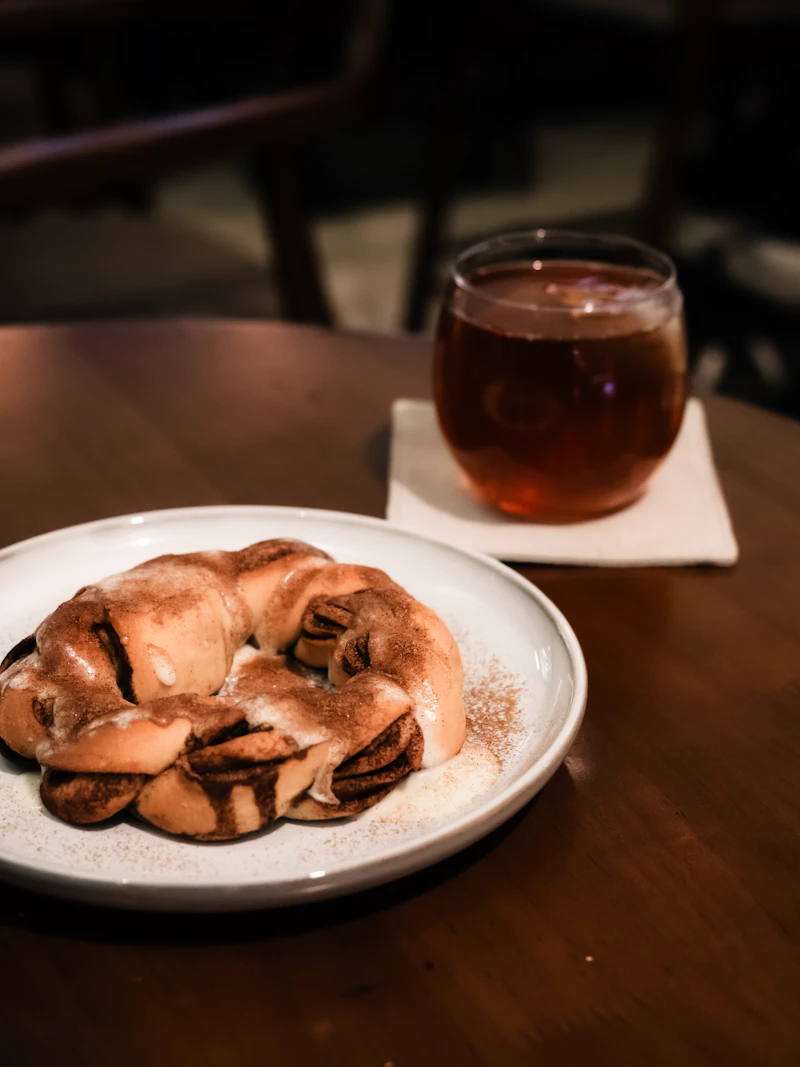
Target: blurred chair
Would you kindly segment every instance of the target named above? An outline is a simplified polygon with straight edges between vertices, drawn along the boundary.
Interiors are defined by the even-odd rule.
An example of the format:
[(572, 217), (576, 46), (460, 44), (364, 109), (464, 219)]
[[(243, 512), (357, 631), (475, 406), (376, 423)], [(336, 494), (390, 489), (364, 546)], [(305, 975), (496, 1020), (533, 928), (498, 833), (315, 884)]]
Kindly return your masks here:
[[(427, 141), (422, 154), (418, 226), (413, 245), (406, 301), (405, 327), (415, 331), (422, 327), (438, 258), (441, 253), (447, 216), (454, 198), (470, 132), (470, 114), (476, 94), (481, 93), (480, 58), (489, 51), (503, 58), (505, 73), (517, 94), (528, 94), (528, 72), (546, 49), (559, 46), (566, 52), (579, 36), (602, 48), (609, 60), (623, 69), (632, 47), (642, 47), (642, 41), (633, 37), (624, 19), (603, 20), (605, 0), (590, 3), (592, 18), (585, 25), (572, 13), (563, 14), (559, 0), (499, 0), (478, 10), (465, 7), (442, 46), (442, 71), (437, 98), (430, 108)], [(656, 33), (649, 49), (658, 52), (661, 44)], [(559, 84), (553, 83), (552, 92), (557, 96)], [(713, 0), (695, 0), (700, 5)]]
[[(233, 157), (247, 159), (274, 252), (276, 277), (286, 318), (330, 325), (332, 316), (314, 243), (307, 199), (304, 148), (311, 138), (353, 118), (368, 100), (383, 42), (388, 0), (358, 0), (354, 2), (248, 3), (238, 0), (212, 3), (169, 0), (4, 0), (0, 4), (0, 43), (36, 63), (43, 111), (49, 128), (47, 136), (0, 148), (0, 211), (14, 216), (46, 206), (91, 200), (118, 190), (140, 192), (167, 176), (188, 167)], [(137, 25), (150, 24), (154, 34), (171, 22), (181, 27), (195, 20), (228, 24), (243, 16), (256, 16), (274, 46), (278, 34), (301, 43), (313, 25), (325, 33), (335, 21), (344, 22), (344, 55), (335, 76), (319, 84), (305, 84), (212, 106), (195, 107), (158, 117), (134, 117), (116, 50), (120, 35)], [(59, 68), (65, 37), (81, 43), (101, 124), (79, 129), (65, 99)], [(287, 72), (296, 53), (287, 43), (284, 58)]]
[[(469, 125), (470, 93), (476, 91), (472, 81), (476, 57), (486, 48), (500, 49), (513, 75), (515, 68), (536, 62), (537, 53), (559, 41), (564, 46), (581, 28), (581, 15), (591, 16), (590, 32), (611, 63), (624, 70), (630, 63), (630, 47), (646, 48), (651, 58), (652, 77), (661, 81), (661, 106), (652, 155), (635, 229), (640, 238), (668, 248), (686, 166), (699, 124), (706, 114), (718, 62), (746, 62), (755, 24), (782, 17), (797, 10), (797, 0), (550, 0), (538, 3), (521, 0), (498, 0), (476, 18), (461, 18), (446, 46), (438, 98), (430, 110), (428, 138), (423, 154), (420, 182), (419, 218), (411, 258), (406, 299), (405, 327), (413, 331), (422, 328), (437, 261), (441, 253), (446, 219), (454, 198)], [(771, 47), (780, 48), (781, 24), (766, 28)], [(648, 36), (631, 43), (629, 28), (636, 25), (648, 28)], [(794, 35), (790, 35), (783, 51), (797, 43)]]

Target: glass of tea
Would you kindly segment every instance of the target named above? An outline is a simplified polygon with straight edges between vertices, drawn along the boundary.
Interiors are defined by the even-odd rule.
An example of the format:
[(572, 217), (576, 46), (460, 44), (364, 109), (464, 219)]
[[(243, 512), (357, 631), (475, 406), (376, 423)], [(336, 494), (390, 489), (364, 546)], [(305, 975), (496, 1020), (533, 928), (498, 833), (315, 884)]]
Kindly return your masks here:
[(552, 521), (573, 521), (609, 512), (635, 500), (671, 448), (681, 424), (687, 392), (687, 360), (682, 298), (670, 259), (650, 247), (622, 237), (547, 230), (494, 237), (465, 251), (454, 264), (439, 321), (435, 349), (434, 392), (439, 422), (451, 450), (476, 494), (507, 512)]

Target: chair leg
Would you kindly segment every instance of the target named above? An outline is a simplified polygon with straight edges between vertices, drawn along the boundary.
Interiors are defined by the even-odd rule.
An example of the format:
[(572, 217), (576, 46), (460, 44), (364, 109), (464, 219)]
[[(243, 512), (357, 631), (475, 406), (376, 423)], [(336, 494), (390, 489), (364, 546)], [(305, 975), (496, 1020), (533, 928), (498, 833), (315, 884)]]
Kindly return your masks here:
[(720, 14), (720, 0), (682, 0), (679, 9), (675, 41), (667, 75), (664, 109), (660, 122), (648, 175), (637, 230), (641, 238), (657, 246), (667, 246), (678, 205), (685, 166), (697, 120), (707, 106)]
[(419, 221), (412, 252), (404, 327), (411, 332), (423, 329), (428, 300), (432, 291), (436, 265), (441, 251), (447, 218), (464, 152), (465, 135), (463, 116), (463, 83), (445, 73), (440, 87), (438, 103), (433, 110), (427, 133), (423, 141), (422, 186)]
[(308, 205), (307, 173), (302, 156), (297, 148), (278, 146), (272, 151), (261, 153), (252, 161), (251, 170), (267, 233), (274, 249), (275, 267), (284, 317), (289, 320), (331, 326), (334, 320), (326, 294), (319, 260), (314, 243)]

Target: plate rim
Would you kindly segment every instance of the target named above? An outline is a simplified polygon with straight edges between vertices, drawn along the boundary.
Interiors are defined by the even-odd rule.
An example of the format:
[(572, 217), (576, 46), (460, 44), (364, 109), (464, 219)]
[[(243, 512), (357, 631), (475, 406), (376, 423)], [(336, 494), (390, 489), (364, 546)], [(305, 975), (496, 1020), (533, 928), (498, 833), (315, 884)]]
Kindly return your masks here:
[(588, 678), (584, 655), (574, 630), (560, 609), (533, 583), (497, 559), (381, 518), (343, 511), (283, 505), (241, 504), (213, 504), (142, 511), (92, 520), (35, 535), (0, 549), (0, 562), (45, 544), (57, 542), (98, 528), (139, 526), (182, 517), (265, 515), (275, 518), (321, 520), (388, 531), (450, 551), (494, 572), (532, 598), (554, 624), (568, 654), (575, 682), (567, 713), (554, 739), (534, 763), (484, 804), (445, 823), (422, 841), (409, 838), (365, 859), (346, 860), (331, 872), (311, 872), (303, 877), (266, 882), (256, 876), (229, 885), (211, 881), (140, 880), (110, 877), (102, 872), (76, 874), (65, 865), (52, 865), (43, 870), (0, 853), (0, 877), (12, 884), (69, 899), (132, 910), (214, 912), (288, 906), (352, 893), (401, 878), (439, 861), (472, 844), (503, 824), (538, 793), (561, 765), (582, 724), (588, 692)]

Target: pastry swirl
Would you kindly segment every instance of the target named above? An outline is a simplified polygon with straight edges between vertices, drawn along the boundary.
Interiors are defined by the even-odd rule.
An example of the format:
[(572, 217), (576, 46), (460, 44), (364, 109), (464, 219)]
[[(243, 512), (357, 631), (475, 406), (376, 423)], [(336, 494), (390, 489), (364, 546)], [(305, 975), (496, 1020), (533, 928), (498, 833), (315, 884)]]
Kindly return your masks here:
[[(271, 540), (234, 552), (217, 551), (163, 556), (79, 590), (8, 654), (0, 667), (0, 738), (12, 751), (42, 765), (41, 799), (52, 813), (72, 823), (97, 823), (127, 808), (166, 832), (210, 840), (229, 839), (258, 829), (277, 818), (320, 819), (352, 815), (375, 804), (412, 771), (439, 763), (460, 751), (465, 736), (461, 661), (457, 645), (443, 622), (378, 569), (338, 563), (313, 546), (291, 540)], [(326, 670), (336, 690), (327, 692), (291, 666), (297, 662)]]

